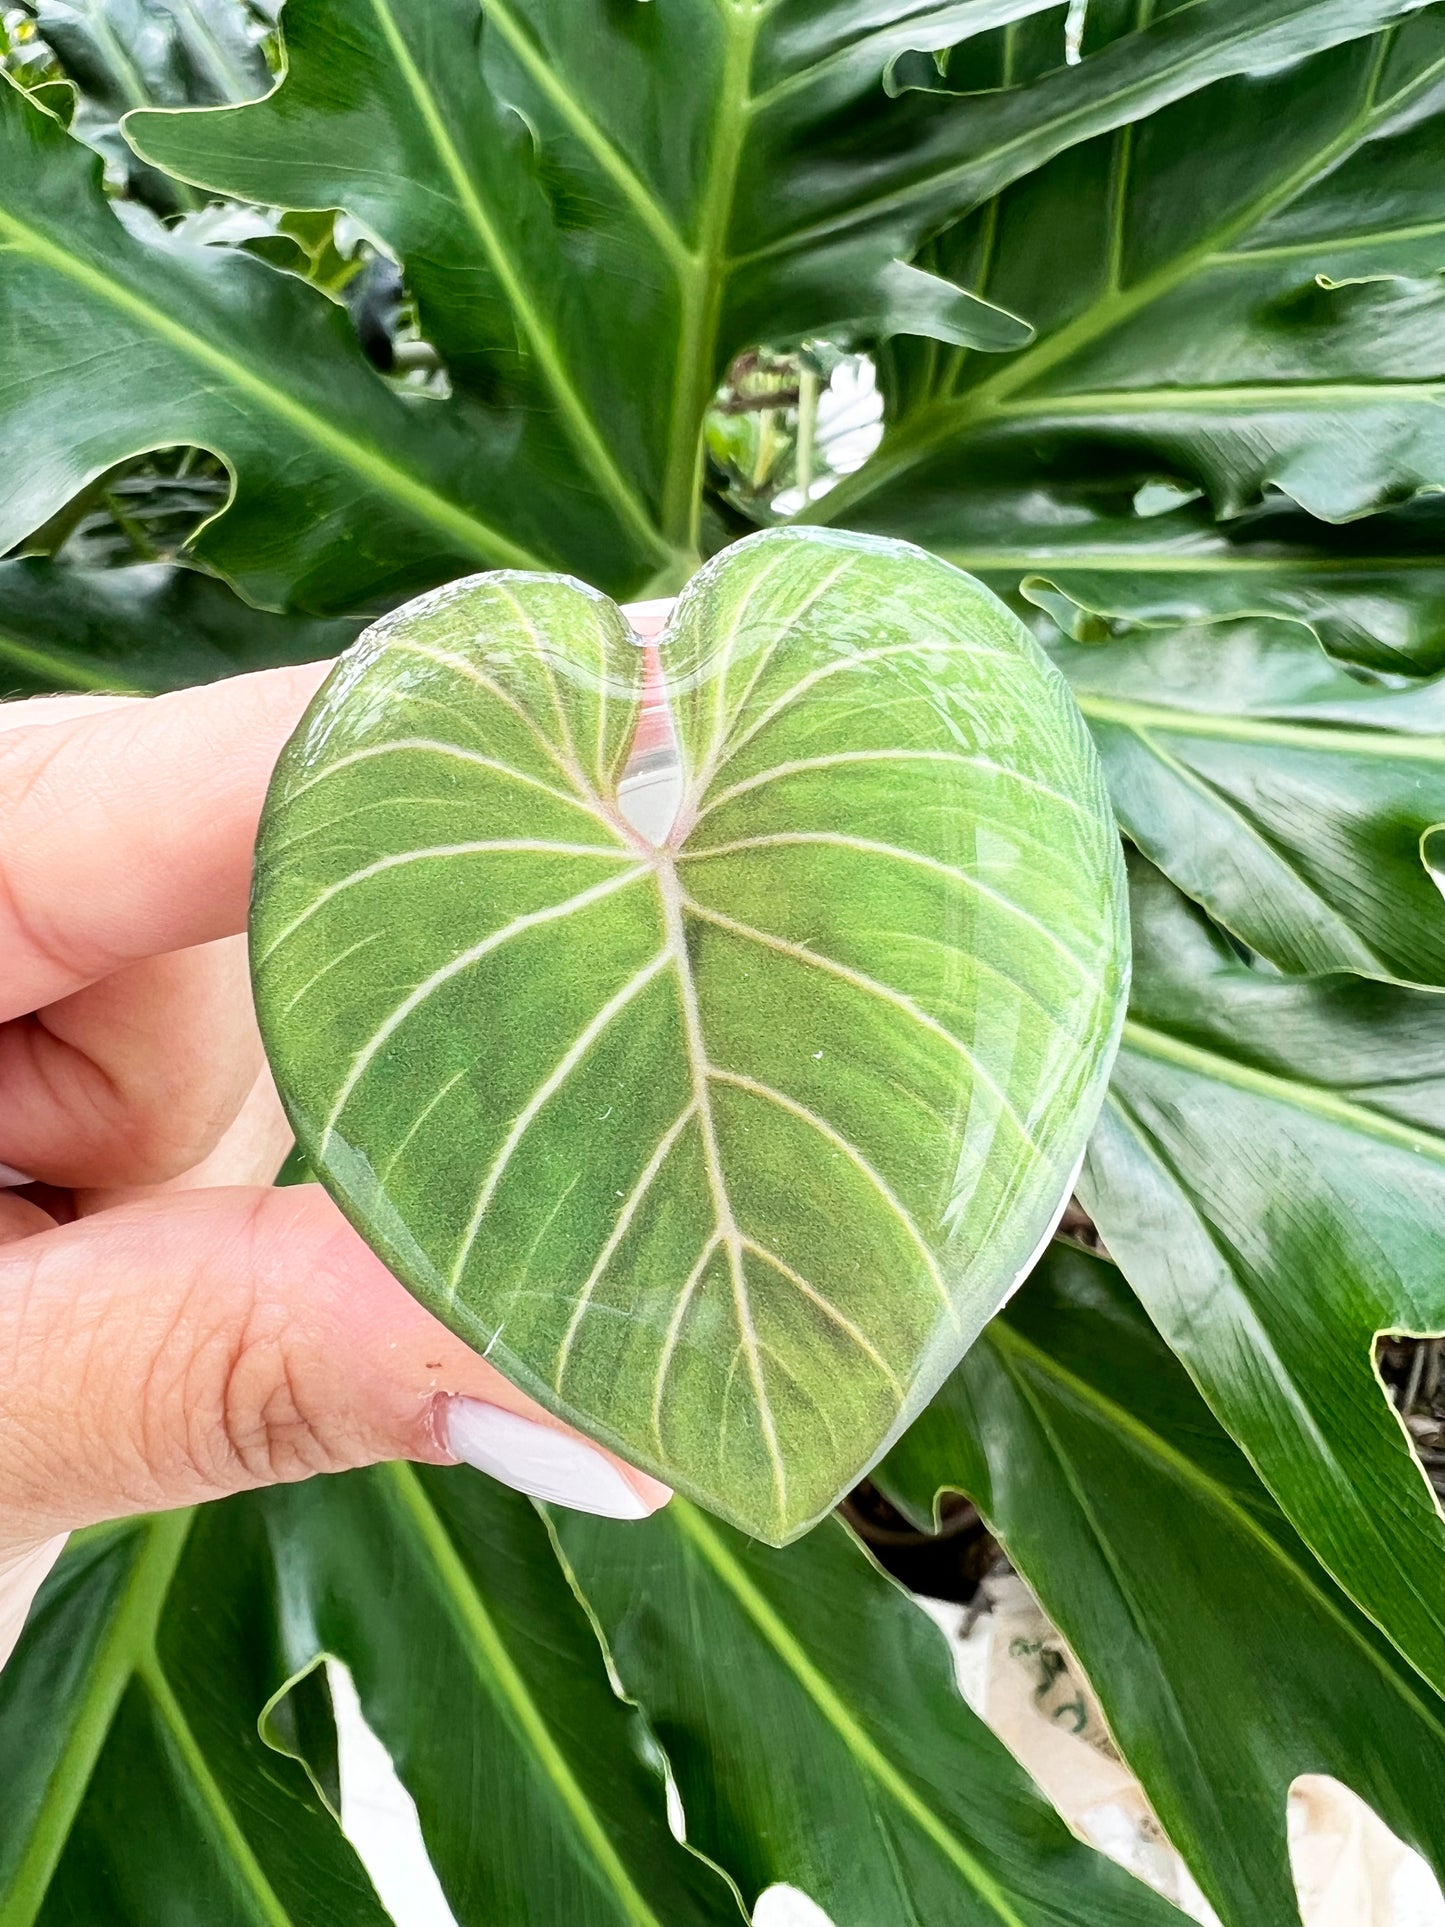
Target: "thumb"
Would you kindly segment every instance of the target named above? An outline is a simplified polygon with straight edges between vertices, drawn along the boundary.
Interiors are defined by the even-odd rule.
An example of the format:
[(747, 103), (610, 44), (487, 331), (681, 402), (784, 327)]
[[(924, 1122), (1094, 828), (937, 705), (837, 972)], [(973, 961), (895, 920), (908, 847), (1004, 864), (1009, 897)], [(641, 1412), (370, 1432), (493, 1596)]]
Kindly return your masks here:
[(536, 1497), (615, 1517), (642, 1517), (666, 1500), (668, 1490), (577, 1436), (545, 1413), (414, 1301), (357, 1237), (319, 1187), (207, 1190), (156, 1195), (3, 1245), (0, 1262), (0, 1549), (105, 1518), (193, 1503), (246, 1489), (397, 1457), (447, 1464), (461, 1457)]

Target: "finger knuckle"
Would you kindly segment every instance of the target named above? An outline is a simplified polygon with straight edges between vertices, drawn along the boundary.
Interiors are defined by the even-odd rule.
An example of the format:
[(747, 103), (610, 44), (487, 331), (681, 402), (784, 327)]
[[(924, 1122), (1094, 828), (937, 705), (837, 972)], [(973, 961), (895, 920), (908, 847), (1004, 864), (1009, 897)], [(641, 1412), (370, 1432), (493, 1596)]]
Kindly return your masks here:
[(241, 1236), (241, 1250), (218, 1255), (226, 1277), (250, 1281), (219, 1318), (215, 1316), (207, 1278), (197, 1279), (194, 1311), (206, 1329), (201, 1344), (181, 1342), (188, 1356), (183, 1384), (168, 1405), (183, 1417), (187, 1455), (199, 1479), (215, 1488), (286, 1483), (360, 1464), (365, 1456), (336, 1414), (314, 1338), (297, 1319), (284, 1294), (270, 1291), (257, 1223), (270, 1215), (270, 1204), (264, 1193)]

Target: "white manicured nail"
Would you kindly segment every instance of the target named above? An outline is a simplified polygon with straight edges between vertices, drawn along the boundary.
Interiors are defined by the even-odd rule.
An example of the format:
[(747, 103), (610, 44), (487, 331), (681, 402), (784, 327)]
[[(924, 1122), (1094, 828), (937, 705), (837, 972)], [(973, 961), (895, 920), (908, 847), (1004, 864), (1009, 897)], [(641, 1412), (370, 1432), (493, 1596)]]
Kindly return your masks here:
[(0, 1163), (0, 1188), (7, 1188), (30, 1185), (34, 1181), (30, 1176), (4, 1163)]
[(642, 1519), (652, 1511), (609, 1459), (580, 1438), (477, 1400), (457, 1396), (448, 1401), (445, 1416), (446, 1442), (455, 1457), (520, 1492), (573, 1509), (616, 1519)]

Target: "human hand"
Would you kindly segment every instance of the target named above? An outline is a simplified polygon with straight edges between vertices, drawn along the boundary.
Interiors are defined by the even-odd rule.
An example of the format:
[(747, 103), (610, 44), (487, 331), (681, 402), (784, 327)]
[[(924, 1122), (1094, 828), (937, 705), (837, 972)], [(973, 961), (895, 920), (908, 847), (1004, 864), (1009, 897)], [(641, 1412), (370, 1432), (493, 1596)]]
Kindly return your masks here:
[(665, 1502), (668, 1490), (562, 1427), (422, 1309), (371, 1254), (318, 1186), (270, 1188), (291, 1140), (265, 1065), (251, 1007), (243, 932), (257, 818), (273, 763), (328, 665), (249, 676), (153, 700), (52, 697), (0, 708), (0, 1165), (0, 1328), (0, 1568), (22, 1548), (85, 1523), (399, 1457), (444, 1464), (461, 1457), (521, 1490), (611, 1517), (641, 1517)]

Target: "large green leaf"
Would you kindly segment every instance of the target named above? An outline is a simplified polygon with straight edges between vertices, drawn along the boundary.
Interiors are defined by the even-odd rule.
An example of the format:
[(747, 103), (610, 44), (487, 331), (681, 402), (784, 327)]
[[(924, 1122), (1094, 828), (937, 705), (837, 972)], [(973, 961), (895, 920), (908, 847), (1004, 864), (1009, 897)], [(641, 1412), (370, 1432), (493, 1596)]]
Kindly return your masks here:
[(922, 1524), (931, 1520), (937, 1495), (950, 1488), (971, 1496), (1051, 1616), (1099, 1694), (1113, 1736), (1226, 1927), (1296, 1919), (1285, 1823), (1287, 1791), (1299, 1773), (1329, 1773), (1358, 1792), (1445, 1875), (1445, 1780), (1420, 1766), (1445, 1748), (1445, 1707), (1338, 1588), (1293, 1531), (1152, 1328), (1112, 1266), (1057, 1244), (1024, 1291), (995, 1321), (873, 1478)]
[(165, 214), (194, 205), (198, 197), (171, 177), (140, 164), (120, 136), (119, 121), (125, 113), (143, 107), (242, 100), (265, 89), (269, 78), (257, 24), (242, 0), (32, 0), (35, 25), (80, 96), (71, 129), (100, 150), (131, 191)]
[[(294, 0), (287, 19), (289, 74), (267, 100), (244, 108), (130, 116), (126, 126), (147, 155), (184, 177), (274, 205), (350, 208), (396, 250), (416, 289), (424, 328), (453, 367), (456, 393), (426, 409), (429, 437), (367, 393), (315, 301), (242, 276), (234, 263), (99, 233), (100, 205), (33, 134), (0, 150), (18, 312), (60, 303), (69, 349), (31, 361), (37, 387), (51, 367), (75, 403), (64, 411), (0, 411), (6, 440), (27, 451), (16, 534), (106, 463), (149, 443), (157, 416), (184, 416), (176, 436), (216, 448), (238, 471), (239, 503), (204, 537), (204, 551), (259, 598), (338, 607), (351, 577), (351, 606), (395, 584), (405, 550), (408, 581), (437, 580), (476, 560), (556, 559), (616, 588), (685, 569), (698, 546), (703, 412), (731, 355), (763, 339), (908, 330), (992, 350), (1018, 345), (1028, 329), (1009, 313), (908, 260), (925, 235), (1072, 144), (1131, 121), (1224, 75), (1297, 58), (1398, 17), (1411, 0), (1201, 0), (1069, 66), (1056, 8), (1048, 28), (1054, 61), (1034, 85), (965, 101), (905, 84), (898, 59), (1041, 11), (1040, 0), (940, 0), (914, 7), (696, 0), (651, 10), (569, 0), (519, 9), (508, 0), (432, 0), (400, 10), (391, 1)], [(88, 383), (79, 369), (125, 353), (146, 368), (125, 385)], [(259, 424), (289, 452), (266, 460)]]
[(644, 1524), (618, 1533), (578, 1514), (553, 1514), (559, 1541), (603, 1633), (623, 1687), (644, 1706), (677, 1778), (692, 1843), (727, 1867), (748, 1897), (781, 1880), (811, 1895), (838, 1927), (1167, 1927), (1182, 1920), (1173, 1908), (1075, 1841), (1008, 1753), (957, 1696), (947, 1649), (936, 1628), (870, 1561), (837, 1521), (783, 1552), (765, 1550), (676, 1501)]
[[(555, 0), (521, 9), (508, 0), (444, 0), (401, 14), (386, 0), (358, 9), (337, 0), (292, 0), (286, 18), (289, 78), (265, 103), (217, 112), (132, 116), (126, 131), (141, 151), (182, 177), (269, 204), (348, 207), (383, 234), (411, 273), (425, 324), (460, 380), (512, 387), (524, 402), (556, 411), (583, 465), (609, 494), (625, 491), (640, 526), (659, 525), (677, 547), (696, 546), (700, 416), (731, 354), (756, 342), (827, 331), (905, 329), (992, 351), (1022, 344), (1027, 326), (905, 263), (924, 233), (1066, 145), (1257, 60), (1280, 59), (1359, 33), (1399, 11), (1392, 0), (1207, 2), (1082, 68), (1066, 68), (1056, 10), (1051, 24), (1059, 69), (1030, 94), (959, 103), (923, 92), (884, 92), (883, 78), (896, 58), (1045, 10), (1040, 0), (955, 0), (900, 9), (694, 0), (635, 17), (624, 31), (600, 0)], [(551, 291), (575, 275), (585, 245), (586, 298), (557, 302)]]
[[(1161, 566), (1174, 572), (1185, 602), (1211, 602), (1210, 572), (1229, 560), (1229, 542), (1198, 517), (1156, 517), (1148, 511), (1201, 491), (1225, 518), (1240, 515), (1274, 488), (1330, 521), (1356, 517), (1438, 487), (1445, 465), (1441, 340), (1445, 190), (1434, 158), (1445, 95), (1445, 15), (1432, 7), (1372, 40), (1207, 88), (1115, 135), (1076, 146), (955, 228), (928, 259), (1035, 325), (1037, 339), (1007, 359), (907, 345), (891, 362), (892, 422), (879, 454), (813, 512), (829, 519), (910, 535), (974, 570), (1054, 568), (1056, 556), (1112, 573)], [(995, 38), (962, 72), (959, 86), (1026, 81), (1039, 57), (1036, 33), (1029, 26)], [(1285, 559), (1303, 578), (1296, 592), (1312, 607), (1326, 600), (1310, 569), (1328, 550), (1327, 534), (1294, 529)], [(1100, 63), (1130, 44), (1131, 4), (1089, 7), (1087, 34), (1103, 39)], [(1393, 577), (1392, 538), (1383, 532), (1375, 555)], [(1282, 559), (1266, 551), (1245, 595)], [(1391, 609), (1411, 592), (1398, 578), (1382, 598)]]
[[(787, 1878), (825, 1899), (840, 1927), (1166, 1927), (1176, 1914), (1071, 1836), (955, 1690), (941, 1636), (835, 1527), (785, 1556), (761, 1554), (682, 1507), (666, 1524), (604, 1527), (568, 1541), (618, 1635), (621, 1681), (533, 1503), (472, 1472), (395, 1465), (243, 1497), (197, 1513), (101, 1530), (77, 1540), (50, 1581), (0, 1686), (0, 1919), (22, 1927), (384, 1927), (387, 1919), (336, 1825), (338, 1755), (320, 1661), (331, 1657), (349, 1668), (365, 1716), (415, 1803), (427, 1851), (459, 1927), (726, 1927), (743, 1919), (731, 1873), (748, 1895)], [(671, 1799), (689, 1845), (673, 1837), (663, 1729), (681, 1748)]]
[(1307, 631), (1280, 621), (1228, 622), (1147, 632), (1093, 646), (1063, 643), (1054, 648), (1098, 744), (1120, 821), (1133, 841), (1218, 920), (1282, 970), (1304, 973), (1349, 969), (1435, 984), (1445, 981), (1445, 901), (1422, 862), (1421, 838), (1445, 818), (1445, 677), (1401, 687), (1365, 683), (1331, 664)]
[(73, 689), (145, 694), (284, 664), (317, 660), (337, 654), (355, 638), (358, 623), (273, 615), (251, 608), (220, 582), (189, 570), (158, 563), (111, 569), (78, 568), (33, 557), (0, 563), (0, 697)]
[(461, 1927), (525, 1920), (538, 1927), (742, 1927), (728, 1883), (672, 1838), (655, 1744), (637, 1715), (614, 1696), (592, 1627), (559, 1569), (546, 1529), (531, 1502), (465, 1470), (441, 1476), (398, 1465), (86, 1536), (64, 1556), (0, 1685), (0, 1919), (18, 1927), (386, 1927), (389, 1920), (339, 1831), (336, 1741), (319, 1662), (330, 1654), (349, 1665), (367, 1716), (414, 1797), (436, 1871)]
[(99, 189), (100, 162), (12, 83), (0, 83), (0, 424), (0, 549), (24, 539), (92, 478), (145, 449), (197, 444), (225, 458), (237, 479), (232, 503), (198, 538), (196, 549), (262, 603), (364, 608), (479, 562), (532, 566), (563, 557), (590, 572), (635, 576), (642, 562), (600, 500), (579, 517), (569, 475), (549, 456), (550, 430), (539, 422), (519, 453), (511, 430), (462, 397), (445, 404), (394, 392), (366, 362), (344, 313), (320, 292), (246, 254), (169, 235), (139, 210), (123, 224)]
[(75, 1541), (49, 1582), (16, 1654), (0, 1677), (0, 1918), (11, 1927), (305, 1927), (389, 1927), (389, 1920), (326, 1806), (336, 1798), (335, 1738), (320, 1676), (292, 1680), (263, 1745), (256, 1721), (288, 1681), (286, 1609), (260, 1519), (249, 1500), (221, 1509), (95, 1530)]
[(1079, 1193), (1156, 1325), (1316, 1556), (1438, 1689), (1445, 1687), (1445, 1518), (1371, 1365), (1377, 1333), (1445, 1331), (1445, 994), (1345, 976), (1289, 981), (1253, 968), (1156, 874), (1140, 864), (1134, 893), (1135, 971), (1131, 1008), (1108, 1097), (1087, 1156)]
[(1064, 687), (1020, 625), (981, 586), (920, 552), (858, 536), (771, 532), (711, 563), (681, 597), (662, 644), (680, 735), (684, 796), (665, 844), (648, 844), (618, 811), (617, 787), (637, 722), (641, 653), (614, 605), (566, 579), (495, 576), (436, 593), (379, 625), (345, 658), (280, 762), (258, 850), (252, 937), (258, 1008), (279, 1083), (304, 1148), (347, 1212), (427, 1305), (545, 1403), (769, 1539), (785, 1540), (820, 1516), (922, 1403), (1025, 1268), (1062, 1204), (1101, 1093), (1121, 1009), (1125, 965), (1119, 851), (1092, 746)]
[(442, 1472), (395, 1465), (278, 1491), (265, 1500), (266, 1518), (287, 1590), (293, 1668), (324, 1652), (348, 1664), (369, 1724), (385, 1746), (416, 1806), (431, 1859), (460, 1927), (519, 1922), (546, 1927), (743, 1927), (738, 1901), (725, 1880), (671, 1836), (656, 1744), (643, 1720), (614, 1694), (592, 1627), (557, 1564), (547, 1529), (531, 1501), (466, 1470)]

